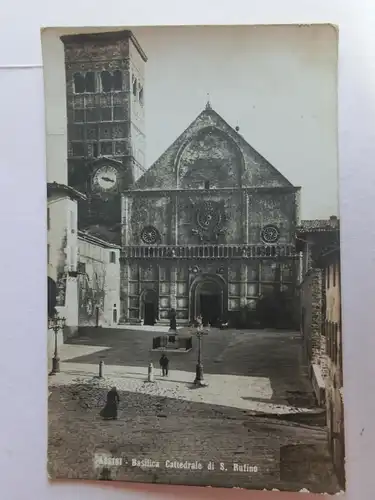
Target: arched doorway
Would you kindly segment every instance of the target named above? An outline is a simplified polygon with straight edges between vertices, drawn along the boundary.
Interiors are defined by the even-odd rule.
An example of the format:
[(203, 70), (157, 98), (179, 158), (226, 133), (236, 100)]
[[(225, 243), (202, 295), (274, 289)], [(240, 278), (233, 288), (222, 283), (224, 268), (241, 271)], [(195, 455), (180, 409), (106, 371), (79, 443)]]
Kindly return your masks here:
[(190, 299), (189, 303), (190, 307), (190, 319), (193, 323), (198, 315), (202, 315), (203, 325), (211, 324), (212, 326), (219, 325), (220, 321), (225, 320), (227, 315), (227, 287), (225, 282), (221, 277), (213, 275), (200, 275), (192, 282), (190, 289)]
[(140, 314), (141, 318), (139, 318), (144, 320), (144, 325), (148, 325), (153, 326), (156, 322), (158, 315), (158, 309), (157, 304), (158, 306), (157, 293), (153, 290), (146, 290), (141, 294)]

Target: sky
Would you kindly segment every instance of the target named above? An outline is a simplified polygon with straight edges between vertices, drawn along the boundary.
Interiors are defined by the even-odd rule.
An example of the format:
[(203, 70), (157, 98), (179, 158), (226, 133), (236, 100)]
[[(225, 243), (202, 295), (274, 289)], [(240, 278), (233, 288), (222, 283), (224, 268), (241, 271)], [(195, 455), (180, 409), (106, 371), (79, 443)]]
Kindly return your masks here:
[(260, 153), (296, 186), (301, 186), (301, 215), (303, 219), (326, 218), (338, 214), (337, 84), (337, 32), (329, 25), (310, 26), (159, 27), (131, 28), (148, 57), (145, 70), (146, 166), (150, 166), (175, 140), (205, 107), (208, 93), (213, 108), (233, 127), (240, 126), (240, 132), (250, 145)]

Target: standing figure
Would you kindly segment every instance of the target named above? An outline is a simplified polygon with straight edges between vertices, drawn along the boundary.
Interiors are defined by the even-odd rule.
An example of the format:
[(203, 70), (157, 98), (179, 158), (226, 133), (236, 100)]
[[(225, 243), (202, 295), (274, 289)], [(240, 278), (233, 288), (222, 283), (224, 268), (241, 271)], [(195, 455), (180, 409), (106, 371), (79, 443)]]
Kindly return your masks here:
[(196, 322), (198, 331), (201, 331), (203, 327), (203, 323), (202, 316), (201, 317), (200, 313), (196, 319)]
[(165, 354), (163, 353), (159, 361), (162, 372), (162, 376), (168, 376), (169, 366), (169, 360)]
[(101, 410), (100, 414), (104, 419), (108, 420), (110, 419), (115, 420), (117, 419), (118, 405), (120, 400), (119, 397), (116, 387), (112, 387), (110, 391), (107, 394), (107, 399), (105, 407)]
[(171, 309), (170, 314), (170, 331), (176, 331), (177, 327), (176, 318), (176, 313), (175, 309)]

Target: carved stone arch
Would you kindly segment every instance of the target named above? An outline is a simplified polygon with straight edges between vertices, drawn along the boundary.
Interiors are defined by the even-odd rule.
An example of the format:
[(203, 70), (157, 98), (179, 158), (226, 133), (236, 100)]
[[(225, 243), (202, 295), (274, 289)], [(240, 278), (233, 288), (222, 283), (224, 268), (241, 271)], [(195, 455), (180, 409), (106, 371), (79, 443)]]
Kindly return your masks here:
[(225, 279), (221, 276), (208, 273), (202, 273), (195, 277), (192, 282), (189, 289), (189, 321), (194, 322), (200, 313), (200, 306), (199, 302), (200, 298), (200, 290), (206, 285), (211, 285), (220, 295), (221, 305), (221, 319), (226, 319), (228, 312), (228, 285)]
[(181, 188), (181, 170), (182, 168), (181, 161), (185, 152), (193, 142), (211, 136), (220, 138), (230, 146), (233, 158), (235, 161), (237, 187), (241, 185), (245, 169), (245, 164), (243, 154), (238, 145), (229, 134), (214, 126), (207, 126), (198, 131), (183, 142), (178, 151), (175, 158), (174, 166), (176, 185), (177, 188)]

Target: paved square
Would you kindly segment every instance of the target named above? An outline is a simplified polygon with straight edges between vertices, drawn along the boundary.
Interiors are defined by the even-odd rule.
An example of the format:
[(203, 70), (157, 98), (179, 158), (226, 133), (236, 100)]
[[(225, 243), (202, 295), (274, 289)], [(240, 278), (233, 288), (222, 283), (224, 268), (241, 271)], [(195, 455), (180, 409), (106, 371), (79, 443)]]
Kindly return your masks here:
[[(170, 353), (171, 371), (169, 378), (163, 380), (156, 368), (155, 383), (146, 383), (149, 360), (157, 364), (160, 354), (151, 351), (153, 333), (138, 331), (93, 329), (88, 336), (75, 339), (61, 348), (62, 372), (50, 379), (50, 400), (49, 470), (52, 477), (73, 477), (91, 479), (99, 477), (101, 469), (94, 466), (95, 456), (121, 458), (121, 465), (109, 464), (111, 478), (123, 480), (259, 488), (271, 488), (335, 492), (337, 487), (326, 445), (326, 430), (308, 419), (320, 411), (314, 407), (311, 389), (302, 360), (300, 335), (293, 332), (212, 331), (204, 338), (203, 357), (207, 388), (194, 389), (192, 384), (197, 356), (196, 342), (189, 353)], [(108, 388), (113, 385), (118, 388), (121, 397), (118, 421), (103, 421), (99, 416)], [(301, 462), (305, 451), (311, 466), (302, 470), (286, 447), (303, 444), (299, 454)], [(175, 469), (167, 465), (176, 462), (201, 462), (202, 470)], [(280, 414), (307, 416), (307, 425), (280, 419)], [(104, 380), (96, 378), (99, 360), (104, 360)], [(134, 463), (145, 460), (142, 468)], [(210, 462), (215, 466), (214, 470), (207, 468)]]

